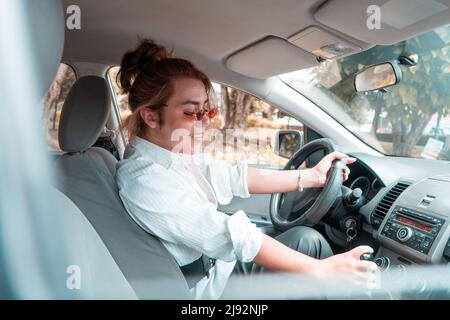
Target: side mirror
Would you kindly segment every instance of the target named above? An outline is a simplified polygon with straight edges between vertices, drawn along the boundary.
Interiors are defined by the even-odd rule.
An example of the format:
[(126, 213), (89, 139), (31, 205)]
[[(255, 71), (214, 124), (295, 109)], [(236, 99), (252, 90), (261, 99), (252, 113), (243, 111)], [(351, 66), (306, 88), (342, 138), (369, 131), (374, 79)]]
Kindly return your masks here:
[(296, 130), (279, 130), (276, 135), (275, 140), (275, 146), (274, 153), (279, 156), (285, 158), (291, 158), (294, 153), (300, 149), (303, 145), (303, 132)]
[(363, 92), (377, 90), (385, 88), (396, 84), (400, 82), (402, 77), (402, 73), (400, 68), (396, 62), (387, 62), (371, 66), (370, 66), (365, 69), (357, 74), (356, 73), (354, 84), (356, 92)]

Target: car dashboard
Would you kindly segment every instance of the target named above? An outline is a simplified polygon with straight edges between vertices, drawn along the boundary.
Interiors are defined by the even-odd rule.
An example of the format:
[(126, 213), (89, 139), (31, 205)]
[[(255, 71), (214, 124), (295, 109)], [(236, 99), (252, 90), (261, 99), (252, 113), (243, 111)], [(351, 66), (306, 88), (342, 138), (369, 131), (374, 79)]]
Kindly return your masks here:
[(350, 166), (351, 175), (344, 185), (352, 189), (360, 188), (368, 202), (358, 210), (364, 221), (363, 228), (373, 236), (380, 245), (377, 255), (384, 261), (378, 261), (384, 269), (390, 266), (404, 266), (416, 264), (444, 264), (450, 262), (450, 196), (450, 162), (444, 161), (390, 157), (379, 157), (356, 153), (351, 155), (359, 160)]
[[(380, 292), (387, 292), (385, 299), (400, 298), (427, 299), (442, 298), (449, 299), (450, 292), (446, 278), (450, 261), (450, 162), (444, 161), (383, 156), (374, 156), (361, 153), (348, 153), (358, 161), (349, 166), (351, 173), (344, 185), (350, 189), (360, 188), (366, 200), (365, 204), (359, 208), (363, 229), (377, 246), (373, 261), (378, 265), (380, 272)], [(434, 266), (429, 270), (420, 266)], [(367, 239), (360, 244), (366, 243)]]
[(361, 162), (356, 161), (354, 164), (350, 165), (351, 173), (348, 180), (344, 182), (344, 186), (348, 187), (353, 190), (357, 188), (361, 189), (363, 196), (369, 201), (375, 197), (375, 196), (380, 190), (384, 185), (377, 175)]

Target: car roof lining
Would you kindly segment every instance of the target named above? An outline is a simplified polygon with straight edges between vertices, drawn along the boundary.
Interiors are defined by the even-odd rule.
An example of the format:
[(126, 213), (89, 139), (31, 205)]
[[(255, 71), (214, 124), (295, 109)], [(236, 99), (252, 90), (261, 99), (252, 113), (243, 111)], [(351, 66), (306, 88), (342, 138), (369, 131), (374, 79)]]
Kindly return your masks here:
[[(314, 18), (319, 22), (333, 29), (338, 30), (352, 37), (361, 41), (377, 45), (391, 45), (421, 34), (439, 27), (450, 23), (450, 0), (364, 0), (355, 1), (351, 0), (334, 0), (325, 2), (314, 14)], [(369, 6), (376, 6), (379, 8), (380, 28), (368, 28), (368, 20), (371, 15), (374, 17), (375, 11), (368, 9)]]
[[(227, 83), (225, 73), (238, 73), (246, 82), (253, 78), (266, 79), (280, 73), (310, 67), (314, 57), (308, 52), (298, 49), (295, 54), (290, 45), (282, 41), (311, 26), (317, 26), (350, 43), (364, 50), (381, 41), (388, 42), (389, 38), (397, 40), (425, 32), (437, 23), (442, 24), (447, 20), (441, 17), (436, 23), (433, 16), (412, 25), (405, 31), (383, 33), (381, 40), (371, 35), (374, 31), (361, 26), (362, 21), (366, 21), (367, 15), (358, 18), (348, 19), (361, 12), (361, 7), (351, 0), (287, 0), (281, 4), (279, 0), (230, 0), (224, 1), (214, 0), (204, 1), (200, 0), (180, 1), (154, 0), (116, 0), (112, 2), (108, 0), (63, 0), (65, 5), (78, 5), (81, 10), (81, 30), (66, 30), (66, 39), (63, 62), (92, 62), (112, 65), (119, 64), (123, 53), (136, 46), (138, 37), (149, 37), (173, 50), (176, 55), (193, 61), (214, 78)], [(258, 52), (258, 48), (265, 50), (269, 48), (279, 53), (269, 60), (267, 53)], [(387, 0), (361, 0), (360, 3), (385, 3)], [(271, 41), (264, 46), (260, 44), (267, 39), (277, 39), (281, 41)], [(446, 4), (450, 4), (450, 0), (431, 0)], [(249, 59), (250, 52), (259, 58)], [(335, 8), (341, 8), (334, 16)], [(281, 55), (285, 59), (275, 59)], [(348, 12), (344, 17), (341, 12)], [(369, 37), (374, 42), (368, 43)]]
[[(78, 5), (81, 10), (81, 30), (66, 30), (66, 42), (63, 59), (68, 62), (84, 61), (111, 64), (118, 64), (125, 51), (136, 46), (138, 37), (149, 37), (166, 46), (174, 49), (174, 53), (178, 56), (190, 59), (196, 57), (198, 66), (203, 67), (203, 62), (212, 61), (227, 70), (225, 61), (228, 57), (252, 44), (270, 36), (285, 39), (306, 28), (317, 23), (312, 15), (325, 0), (286, 0), (281, 6), (279, 0), (230, 0), (224, 1), (214, 0), (204, 1), (200, 0), (180, 1), (154, 0), (115, 0), (114, 2), (102, 0), (91, 1), (87, 0), (63, 0), (65, 5)], [(254, 68), (272, 68), (269, 64), (262, 64), (254, 62)], [(369, 45), (353, 39), (359, 47), (367, 48)], [(310, 60), (309, 53), (304, 57), (299, 60)]]

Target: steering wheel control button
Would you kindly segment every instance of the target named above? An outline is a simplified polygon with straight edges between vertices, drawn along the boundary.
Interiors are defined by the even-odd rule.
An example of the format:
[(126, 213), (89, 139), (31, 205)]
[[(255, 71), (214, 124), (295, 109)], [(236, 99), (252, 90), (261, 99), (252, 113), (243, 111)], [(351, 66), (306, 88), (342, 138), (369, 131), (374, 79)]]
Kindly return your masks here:
[(401, 242), (405, 242), (409, 240), (411, 238), (412, 234), (412, 230), (408, 227), (401, 227), (397, 232), (397, 237)]

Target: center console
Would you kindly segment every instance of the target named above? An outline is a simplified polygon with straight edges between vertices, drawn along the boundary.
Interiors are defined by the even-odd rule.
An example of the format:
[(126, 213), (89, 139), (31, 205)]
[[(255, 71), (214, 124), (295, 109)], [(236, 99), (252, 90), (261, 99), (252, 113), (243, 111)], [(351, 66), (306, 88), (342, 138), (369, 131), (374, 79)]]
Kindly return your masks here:
[(446, 262), (445, 257), (447, 244), (449, 240), (450, 232), (450, 175), (446, 176), (433, 177), (422, 180), (408, 187), (397, 199), (387, 213), (383, 220), (378, 231), (378, 238), (385, 252), (391, 252), (388, 256), (390, 260), (394, 259), (404, 261), (403, 265), (408, 264), (406, 262), (424, 264), (438, 264)]
[(441, 218), (415, 210), (400, 206), (396, 206), (389, 216), (380, 233), (387, 238), (393, 240), (418, 252), (427, 255), (429, 252), (445, 222), (445, 220)]
[[(379, 292), (385, 292), (387, 297), (410, 298), (450, 297), (449, 280), (445, 277), (450, 261), (450, 175), (427, 178), (411, 184), (399, 193), (393, 186), (380, 196), (391, 201), (379, 201), (376, 206), (382, 206), (386, 214), (380, 219), (380, 223), (375, 235), (379, 241), (380, 245), (373, 260), (378, 266), (380, 271), (379, 284)], [(435, 268), (421, 268), (420, 265), (431, 265), (435, 265)], [(395, 198), (391, 196), (396, 192)]]

